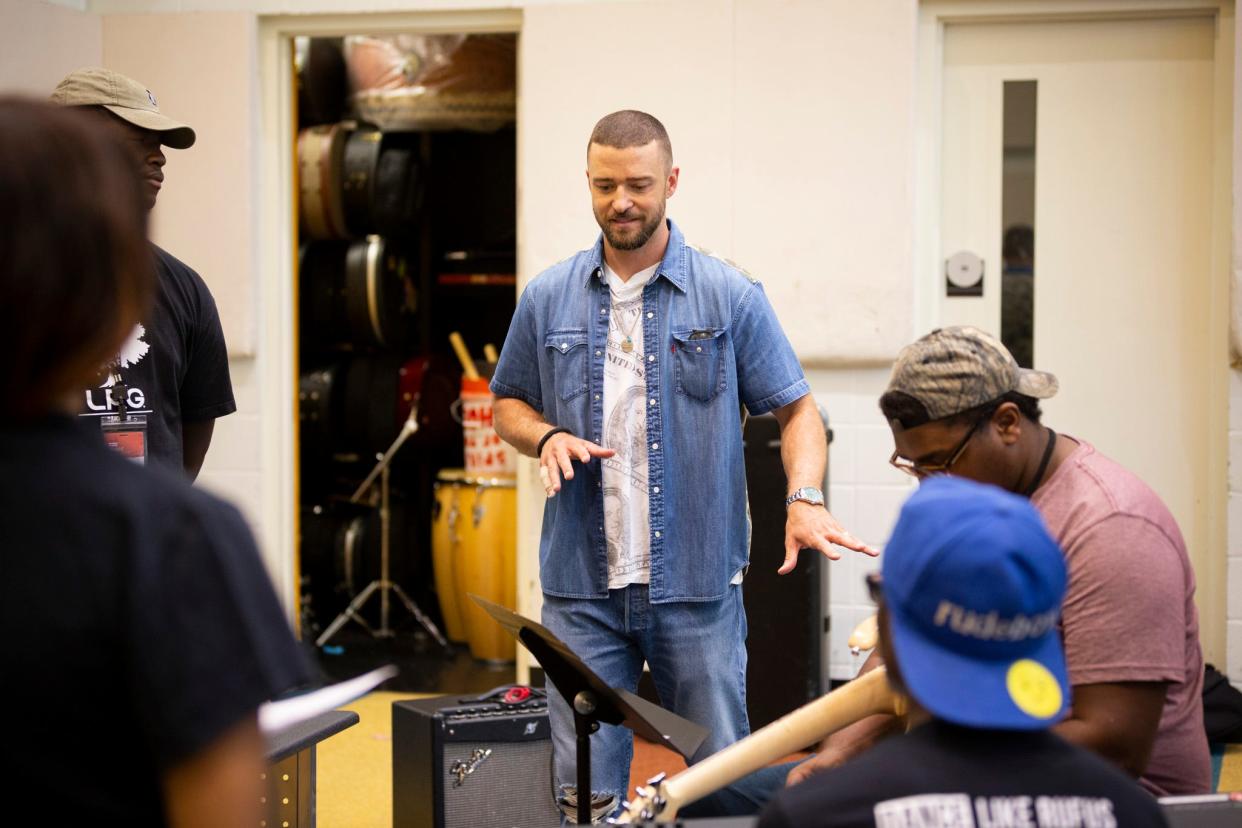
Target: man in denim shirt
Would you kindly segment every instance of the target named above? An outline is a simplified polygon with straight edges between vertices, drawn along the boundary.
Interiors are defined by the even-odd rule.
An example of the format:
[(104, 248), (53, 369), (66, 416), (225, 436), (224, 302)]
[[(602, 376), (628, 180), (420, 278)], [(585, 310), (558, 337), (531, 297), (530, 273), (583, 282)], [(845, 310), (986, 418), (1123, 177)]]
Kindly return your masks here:
[[(741, 405), (754, 415), (772, 411), (780, 423), (789, 497), (783, 574), (794, 569), (800, 548), (813, 548), (836, 560), (835, 544), (870, 554), (876, 552), (846, 532), (824, 508), (820, 486), (826, 463), (826, 435), (801, 367), (759, 283), (731, 264), (690, 247), (664, 209), (679, 179), (666, 129), (649, 114), (622, 110), (599, 121), (588, 144), (587, 179), (602, 236), (595, 245), (546, 270), (525, 287), (491, 384), (498, 434), (524, 454), (537, 458), (547, 497), (540, 548), (543, 622), (610, 684), (635, 690), (646, 660), (663, 704), (712, 731), (692, 760), (698, 760), (749, 734), (745, 703), (746, 629), (740, 582), (750, 560)], [(592, 787), (597, 798), (618, 804), (628, 785), (633, 736), (621, 727), (605, 725), (592, 738)], [(573, 714), (560, 694), (552, 694), (551, 714), (558, 789), (565, 805), (575, 775)]]

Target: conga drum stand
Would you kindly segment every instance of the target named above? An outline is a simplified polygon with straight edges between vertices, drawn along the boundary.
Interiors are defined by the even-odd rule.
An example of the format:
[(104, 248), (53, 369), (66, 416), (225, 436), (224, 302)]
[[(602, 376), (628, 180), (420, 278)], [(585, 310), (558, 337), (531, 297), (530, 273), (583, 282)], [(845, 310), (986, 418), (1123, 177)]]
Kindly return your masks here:
[(689, 760), (709, 734), (708, 730), (624, 689), (609, 686), (550, 631), (538, 623), (475, 595), (469, 596), (534, 655), (557, 691), (569, 702), (573, 712), (576, 732), (577, 824), (590, 825), (592, 821), (590, 735), (599, 729), (600, 723), (623, 725), (652, 742), (663, 744)]
[[(416, 404), (411, 410), (396, 439), (379, 459), (375, 467), (350, 498), (350, 502), (358, 503), (373, 485), (376, 478), (380, 477), (381, 565), (379, 578), (367, 585), (333, 621), (316, 640), (316, 646), (322, 646), (350, 620), (356, 621), (375, 638), (392, 638), (395, 633), (389, 624), (390, 614), (390, 593), (395, 594), (409, 612), (427, 632), (445, 649), (449, 648), (448, 642), (434, 622), (429, 618), (398, 584), (390, 580), (390, 463), (405, 441), (418, 430)], [(380, 597), (380, 624), (375, 628), (363, 618), (359, 611), (376, 591)]]

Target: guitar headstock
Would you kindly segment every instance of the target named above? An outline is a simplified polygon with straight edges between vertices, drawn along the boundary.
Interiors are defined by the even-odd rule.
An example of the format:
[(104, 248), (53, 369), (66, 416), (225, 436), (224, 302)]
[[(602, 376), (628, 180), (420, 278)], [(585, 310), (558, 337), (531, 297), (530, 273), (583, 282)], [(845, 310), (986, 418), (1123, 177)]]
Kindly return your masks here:
[(662, 772), (648, 780), (647, 785), (636, 787), (634, 799), (622, 803), (622, 810), (617, 816), (610, 819), (609, 824), (632, 824), (657, 820), (667, 808), (669, 804), (665, 795), (664, 784), (667, 775)]

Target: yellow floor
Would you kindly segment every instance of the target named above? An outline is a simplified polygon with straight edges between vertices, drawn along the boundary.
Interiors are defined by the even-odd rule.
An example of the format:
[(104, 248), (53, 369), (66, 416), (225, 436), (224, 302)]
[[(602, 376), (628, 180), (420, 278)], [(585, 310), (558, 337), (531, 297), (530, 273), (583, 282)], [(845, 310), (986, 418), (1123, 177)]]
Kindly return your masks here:
[(320, 743), (317, 749), (317, 824), (329, 828), (389, 828), (392, 824), (391, 706), (394, 701), (423, 697), (430, 694), (374, 692), (343, 708), (359, 713), (360, 722)]
[(1217, 788), (1218, 792), (1242, 791), (1242, 744), (1230, 744), (1226, 748), (1221, 767), (1221, 771)]
[[(392, 820), (391, 704), (395, 701), (434, 695), (385, 692), (374, 692), (343, 708), (359, 713), (360, 722), (319, 744), (317, 750), (317, 823), (326, 828), (390, 828)], [(1229, 746), (1224, 757), (1218, 787), (1220, 791), (1242, 790), (1242, 744)]]

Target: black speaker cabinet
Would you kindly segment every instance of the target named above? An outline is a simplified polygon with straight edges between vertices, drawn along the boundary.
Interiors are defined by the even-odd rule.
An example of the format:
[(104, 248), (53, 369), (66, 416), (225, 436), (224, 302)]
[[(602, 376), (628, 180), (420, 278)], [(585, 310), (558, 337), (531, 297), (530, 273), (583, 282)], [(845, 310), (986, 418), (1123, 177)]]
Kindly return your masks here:
[(747, 703), (751, 727), (756, 730), (827, 692), (824, 646), (829, 624), (826, 601), (827, 563), (819, 553), (803, 552), (794, 571), (784, 576), (776, 574), (784, 556), (785, 506), (786, 480), (781, 460), (780, 428), (776, 419), (771, 414), (748, 418), (744, 431), (744, 452), (752, 527), (751, 564), (744, 581), (743, 593), (748, 623)]
[(392, 710), (393, 758), (393, 826), (397, 828), (533, 828), (559, 825), (560, 813), (553, 799), (551, 772), (552, 751), (546, 699), (541, 691), (524, 688), (500, 688), (481, 697), (463, 698), (449, 696), (394, 702)]

